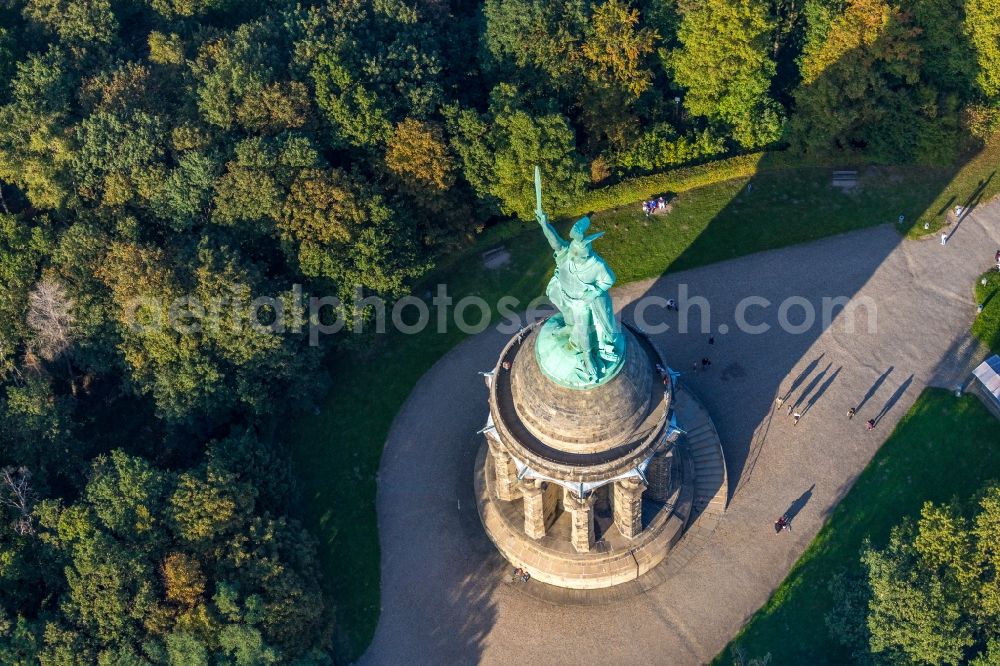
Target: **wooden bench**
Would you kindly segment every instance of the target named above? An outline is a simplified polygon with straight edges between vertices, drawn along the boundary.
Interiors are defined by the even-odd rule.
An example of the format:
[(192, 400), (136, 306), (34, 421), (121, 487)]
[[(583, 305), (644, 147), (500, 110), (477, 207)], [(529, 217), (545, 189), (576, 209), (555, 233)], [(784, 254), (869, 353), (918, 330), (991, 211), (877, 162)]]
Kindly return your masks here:
[(482, 253), (482, 259), (484, 267), (488, 269), (496, 269), (508, 264), (512, 256), (505, 246), (500, 246)]
[(844, 190), (848, 190), (854, 188), (857, 184), (858, 171), (854, 170), (833, 171), (832, 186)]

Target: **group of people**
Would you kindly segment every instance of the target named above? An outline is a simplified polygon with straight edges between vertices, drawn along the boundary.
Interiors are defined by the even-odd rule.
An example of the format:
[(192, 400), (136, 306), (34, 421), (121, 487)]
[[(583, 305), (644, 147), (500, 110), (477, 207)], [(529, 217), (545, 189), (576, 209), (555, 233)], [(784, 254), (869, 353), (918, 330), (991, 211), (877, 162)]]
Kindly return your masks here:
[[(870, 431), (874, 430), (878, 422), (874, 419), (869, 419), (866, 423), (866, 429)], [(857, 409), (853, 406), (848, 408), (847, 415), (848, 420), (852, 420), (857, 413)]]
[[(793, 420), (793, 425), (797, 425), (803, 414), (796, 409), (796, 405), (790, 403), (787, 406), (786, 412)], [(866, 429), (869, 431), (874, 430), (877, 424), (876, 419), (869, 419), (866, 423)], [(847, 419), (851, 421), (857, 412), (856, 407), (850, 407), (847, 412)], [(777, 407), (781, 407), (783, 404), (785, 399), (779, 396), (775, 401)]]
[[(956, 220), (961, 221), (965, 208), (960, 205), (956, 205), (953, 210)], [(940, 237), (940, 243), (942, 246), (947, 245), (948, 240), (950, 239), (950, 235), (948, 231), (942, 230)], [(925, 222), (925, 229), (927, 229), (929, 225)]]
[(663, 196), (656, 199), (643, 202), (643, 209), (646, 216), (648, 216), (658, 211), (662, 211), (666, 210), (667, 203)]
[[(797, 425), (803, 414), (796, 409), (795, 410), (796, 404), (789, 403), (786, 410), (787, 415), (793, 419), (793, 425)], [(778, 402), (779, 406), (782, 403)], [(781, 400), (780, 398), (777, 400)]]
[[(786, 409), (786, 414), (793, 418), (793, 425), (797, 425), (803, 414), (796, 409), (797, 404), (789, 403)], [(776, 406), (780, 408), (784, 403), (787, 396), (785, 397), (779, 397), (775, 399)]]

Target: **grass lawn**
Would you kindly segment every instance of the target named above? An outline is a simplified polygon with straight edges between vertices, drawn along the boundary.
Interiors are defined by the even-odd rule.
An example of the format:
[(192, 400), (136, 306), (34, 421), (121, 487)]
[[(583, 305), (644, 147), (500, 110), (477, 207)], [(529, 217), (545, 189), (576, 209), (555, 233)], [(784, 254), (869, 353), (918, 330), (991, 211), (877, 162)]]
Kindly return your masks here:
[[(859, 556), (864, 539), (868, 537), (876, 548), (887, 544), (890, 529), (906, 516), (917, 517), (924, 502), (943, 502), (956, 498), (967, 499), (988, 481), (1000, 479), (1000, 444), (997, 421), (973, 394), (957, 398), (948, 390), (928, 388), (886, 441), (768, 602), (750, 620), (734, 641), (749, 659), (771, 654), (773, 664), (850, 664), (850, 654), (827, 633), (823, 617), (833, 602), (827, 585), (836, 572), (860, 567)], [(714, 660), (718, 664), (733, 663), (729, 647)]]
[(976, 302), (984, 305), (984, 310), (977, 317), (973, 324), (972, 333), (989, 346), (994, 353), (1000, 353), (1000, 273), (993, 269), (981, 276), (988, 281), (984, 286), (980, 280), (975, 286)]
[[(910, 237), (918, 237), (935, 231), (944, 225), (946, 212), (952, 209), (956, 205), (961, 205), (968, 209), (987, 201), (1000, 193), (1000, 174), (996, 174), (1000, 164), (1000, 141), (994, 140), (965, 162), (961, 169), (956, 171), (945, 187), (935, 190), (933, 200), (919, 217), (913, 218), (914, 222), (910, 227), (909, 232)], [(925, 222), (929, 228), (923, 229)]]
[[(320, 541), (320, 556), (330, 601), (336, 605), (335, 655), (344, 662), (358, 657), (370, 642), (379, 614), (379, 548), (375, 511), (375, 478), (389, 424), (416, 382), (436, 360), (464, 337), (457, 329), (439, 335), (432, 330), (416, 335), (387, 334), (365, 355), (340, 353), (330, 369), (335, 383), (317, 416), (301, 416), (282, 434), (299, 468), (307, 525)], [(847, 194), (830, 187), (830, 168), (769, 171), (763, 159), (757, 175), (681, 192), (670, 215), (645, 218), (638, 204), (595, 214), (592, 230), (609, 232), (596, 245), (618, 274), (619, 284), (877, 224), (896, 221), (900, 213), (917, 220), (943, 191), (963, 177), (954, 170), (912, 167), (862, 169), (859, 189)], [(549, 248), (535, 226), (514, 222), (490, 231), (472, 250), (452, 258), (413, 291), (419, 297), (443, 282), (454, 299), (475, 293), (493, 303), (502, 295), (514, 295), (524, 304), (542, 292), (553, 268)], [(493, 272), (482, 269), (480, 253), (501, 240), (513, 256), (509, 265)]]
[(616, 272), (620, 283), (651, 277), (670, 271), (683, 270), (764, 250), (787, 246), (877, 224), (896, 222), (901, 213), (908, 219), (915, 218), (929, 205), (934, 194), (946, 186), (950, 179), (948, 170), (909, 167), (861, 169), (860, 188), (848, 193), (832, 188), (830, 168), (800, 168), (793, 171), (763, 171), (750, 178), (740, 178), (682, 193), (676, 198), (671, 214), (645, 217), (637, 204), (595, 214), (594, 225), (608, 232), (598, 243), (599, 250)]

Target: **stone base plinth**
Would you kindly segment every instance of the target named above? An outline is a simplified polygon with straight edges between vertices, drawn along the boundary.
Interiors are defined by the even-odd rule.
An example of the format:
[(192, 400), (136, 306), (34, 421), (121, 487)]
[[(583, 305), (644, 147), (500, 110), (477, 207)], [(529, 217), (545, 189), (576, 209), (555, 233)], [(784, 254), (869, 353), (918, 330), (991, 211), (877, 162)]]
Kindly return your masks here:
[[(616, 374), (600, 385), (580, 390), (558, 384), (544, 374), (537, 361), (538, 326), (513, 338), (503, 350), (490, 383), (490, 413), (476, 467), (477, 506), (487, 534), (510, 564), (528, 570), (538, 585), (576, 595), (602, 594), (642, 585), (656, 577), (655, 572), (639, 581), (646, 573), (685, 559), (683, 546), (667, 557), (696, 516), (724, 511), (729, 491), (722, 445), (706, 411), (687, 389), (659, 377), (667, 363), (645, 334), (627, 326), (623, 327), (624, 360)], [(669, 448), (664, 441), (673, 414), (683, 426), (686, 434)]]
[[(484, 443), (477, 458), (475, 483), (479, 513), (489, 537), (512, 566), (525, 568), (535, 580), (561, 587), (577, 589), (593, 589), (609, 587), (634, 580), (659, 564), (681, 536), (691, 512), (694, 498), (693, 484), (680, 479), (675, 484), (676, 490), (667, 503), (661, 504), (646, 500), (642, 505), (644, 528), (633, 538), (627, 538), (619, 532), (612, 513), (600, 510), (601, 501), (588, 503), (588, 520), (594, 520), (594, 541), (588, 552), (579, 552), (581, 531), (579, 523), (574, 530), (573, 518), (582, 519), (579, 507), (559, 507), (554, 521), (540, 538), (529, 537), (524, 530), (523, 499), (506, 502), (497, 499), (493, 459)], [(609, 486), (604, 492), (615, 492)]]

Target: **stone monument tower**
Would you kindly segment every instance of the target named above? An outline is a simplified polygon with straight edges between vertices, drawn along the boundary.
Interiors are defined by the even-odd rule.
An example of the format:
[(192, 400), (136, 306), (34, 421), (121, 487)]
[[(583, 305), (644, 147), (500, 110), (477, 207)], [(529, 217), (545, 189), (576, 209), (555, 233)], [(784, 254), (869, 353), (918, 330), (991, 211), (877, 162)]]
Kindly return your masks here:
[[(489, 410), (476, 469), (476, 488), (481, 519), (491, 540), (508, 560), (544, 583), (578, 589), (608, 587), (636, 579), (661, 563), (681, 537), (692, 516), (712, 503), (722, 512), (727, 492), (725, 467), (717, 434), (705, 410), (676, 380), (656, 348), (642, 332), (616, 322), (608, 293), (615, 276), (591, 245), (601, 234), (587, 236), (588, 217), (574, 223), (568, 240), (561, 238), (541, 209), (540, 175), (536, 166), (536, 218), (553, 250), (557, 269), (545, 292), (559, 312), (522, 330), (507, 343), (492, 371), (484, 373), (489, 391)], [(688, 435), (678, 424), (678, 415), (691, 417), (699, 432), (694, 450), (688, 444)]]

